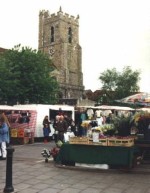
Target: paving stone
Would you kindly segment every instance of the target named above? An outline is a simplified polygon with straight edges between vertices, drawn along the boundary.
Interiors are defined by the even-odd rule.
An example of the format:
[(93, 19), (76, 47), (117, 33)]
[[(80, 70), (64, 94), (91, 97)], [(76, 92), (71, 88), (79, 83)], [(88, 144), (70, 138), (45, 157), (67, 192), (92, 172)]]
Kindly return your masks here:
[[(59, 193), (60, 191), (61, 190), (50, 188), (37, 192), (40, 193)], [(70, 193), (71, 193), (71, 192), (70, 191)]]
[[(59, 192), (60, 193), (80, 193), (82, 191), (80, 189), (70, 188), (66, 188), (66, 189)], [(91, 191), (91, 193), (92, 193), (92, 192)]]
[(101, 190), (99, 189), (100, 190), (92, 188), (88, 188), (80, 192), (83, 193), (100, 193)]
[[(46, 163), (42, 160), (40, 156), (41, 150), (45, 147), (52, 146), (52, 144), (46, 144), (38, 143), (40, 144), (16, 146), (15, 153), (13, 160), (13, 185), (15, 193), (78, 193), (150, 193), (150, 173), (148, 169), (147, 171), (148, 166), (139, 168), (127, 173), (117, 170), (109, 170), (105, 171), (92, 169), (87, 169), (72, 167), (66, 167), (56, 166), (53, 161)], [(6, 176), (6, 161), (2, 161), (0, 164), (0, 192), (3, 192), (5, 186)]]
[[(102, 193), (124, 193), (124, 190), (119, 189), (115, 188), (109, 188), (109, 187), (106, 189), (99, 192)], [(133, 192), (132, 191), (132, 193), (133, 193)]]

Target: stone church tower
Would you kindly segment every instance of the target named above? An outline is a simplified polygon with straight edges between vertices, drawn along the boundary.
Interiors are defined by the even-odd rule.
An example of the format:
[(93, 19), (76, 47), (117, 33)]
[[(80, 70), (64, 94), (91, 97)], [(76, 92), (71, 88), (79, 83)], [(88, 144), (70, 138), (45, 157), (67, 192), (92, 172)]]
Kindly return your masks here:
[(79, 43), (79, 16), (75, 17), (62, 12), (61, 6), (57, 14), (49, 14), (49, 12), (44, 10), (40, 11), (39, 16), (39, 36), (38, 49), (48, 54), (50, 58), (51, 58), (56, 69), (53, 73), (60, 85), (61, 91), (60, 98), (67, 99), (78, 99), (82, 97), (84, 89), (83, 82), (82, 63), (82, 49)]

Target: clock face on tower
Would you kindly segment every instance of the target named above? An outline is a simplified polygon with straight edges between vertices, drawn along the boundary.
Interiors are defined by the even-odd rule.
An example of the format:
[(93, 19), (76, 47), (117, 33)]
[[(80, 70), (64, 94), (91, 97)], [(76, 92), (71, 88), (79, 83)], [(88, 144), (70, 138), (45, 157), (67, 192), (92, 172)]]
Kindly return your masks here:
[(49, 53), (51, 57), (52, 57), (55, 51), (53, 47), (50, 47), (49, 49)]

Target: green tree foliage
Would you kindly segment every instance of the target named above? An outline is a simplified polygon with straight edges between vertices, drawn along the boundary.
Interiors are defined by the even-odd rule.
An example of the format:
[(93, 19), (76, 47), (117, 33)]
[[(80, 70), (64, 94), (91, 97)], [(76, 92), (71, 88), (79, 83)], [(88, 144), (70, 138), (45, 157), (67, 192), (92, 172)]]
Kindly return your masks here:
[(124, 67), (122, 72), (117, 72), (116, 68), (110, 69), (108, 69), (100, 74), (99, 80), (100, 80), (103, 86), (102, 85), (102, 89), (108, 91), (112, 91), (114, 92), (113, 99), (120, 99), (130, 95), (130, 94), (134, 92), (138, 92), (139, 90), (138, 81), (139, 83), (140, 77), (140, 72), (137, 70), (133, 71), (130, 66), (125, 66), (127, 67)]
[(114, 69), (108, 69), (105, 71), (101, 73), (99, 78), (101, 81), (103, 86), (101, 87), (105, 90), (113, 91), (115, 90), (117, 85), (116, 84), (118, 77), (118, 71), (117, 73), (116, 68), (112, 68)]
[(16, 104), (16, 102), (23, 104), (28, 101), (30, 103), (53, 104), (57, 102), (57, 96), (59, 89), (58, 83), (55, 78), (51, 76), (51, 72), (55, 69), (54, 68), (51, 61), (48, 56), (44, 54), (39, 51), (33, 50), (30, 48), (25, 48), (18, 45), (12, 49), (5, 52), (0, 57), (0, 92), (1, 90), (0, 102), (1, 104), (7, 101), (7, 104)]

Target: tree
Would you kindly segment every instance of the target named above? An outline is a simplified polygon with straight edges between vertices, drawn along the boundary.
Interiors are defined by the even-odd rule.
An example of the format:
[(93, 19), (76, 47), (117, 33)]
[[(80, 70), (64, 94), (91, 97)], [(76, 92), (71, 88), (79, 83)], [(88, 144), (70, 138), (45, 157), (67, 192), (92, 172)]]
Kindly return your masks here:
[(114, 93), (113, 98), (118, 99), (124, 98), (125, 97), (129, 95), (134, 92), (138, 92), (139, 90), (138, 82), (140, 79), (139, 74), (140, 76), (140, 72), (137, 70), (133, 71), (130, 66), (126, 66), (125, 68), (124, 66), (122, 73), (118, 72), (117, 72), (116, 68), (111, 69), (107, 69), (107, 70), (101, 73), (99, 78), (102, 83), (102, 89), (108, 91), (114, 91), (115, 95)]
[(49, 103), (54, 104), (57, 100), (57, 94), (59, 90), (59, 85), (55, 78), (51, 76), (51, 72), (54, 70), (54, 66), (53, 66), (51, 61), (48, 56), (39, 51), (33, 50), (30, 48), (25, 48), (18, 45), (12, 49), (7, 51), (2, 55), (0, 55), (0, 92), (1, 90), (0, 102), (3, 103), (7, 100), (7, 104), (15, 104), (18, 102), (22, 104), (26, 103), (27, 101), (30, 103), (38, 103), (47, 104)]
[(117, 85), (116, 84), (118, 77), (118, 71), (117, 73), (116, 68), (112, 68), (114, 69), (107, 69), (106, 71), (102, 72), (99, 78), (101, 81), (103, 85), (102, 87), (104, 90), (113, 91), (115, 90)]

